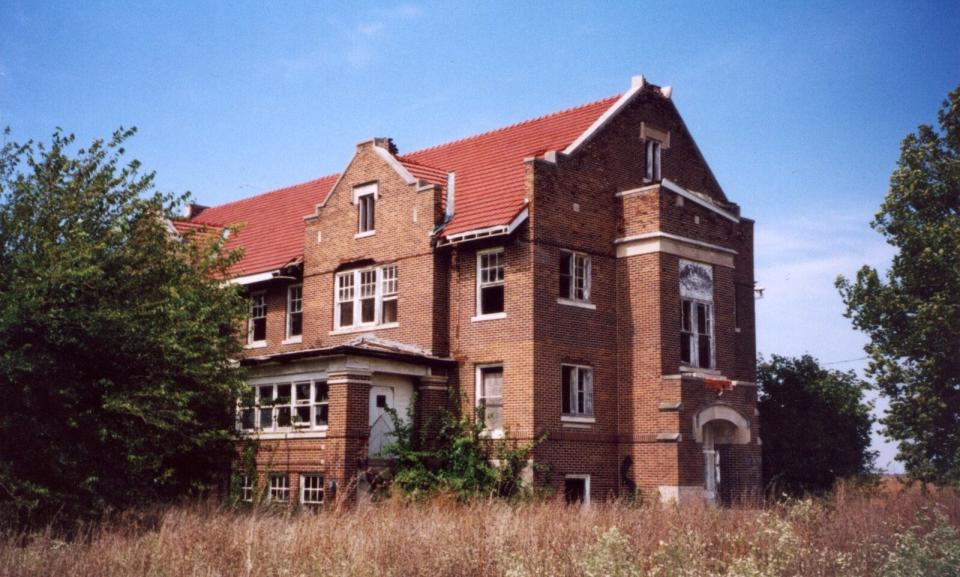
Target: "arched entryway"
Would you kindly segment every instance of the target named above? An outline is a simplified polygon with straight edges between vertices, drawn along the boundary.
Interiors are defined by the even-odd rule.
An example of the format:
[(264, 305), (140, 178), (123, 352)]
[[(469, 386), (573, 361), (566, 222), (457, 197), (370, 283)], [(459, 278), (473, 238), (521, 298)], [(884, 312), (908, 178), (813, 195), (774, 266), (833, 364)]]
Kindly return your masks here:
[(709, 502), (726, 501), (731, 493), (724, 490), (724, 469), (730, 465), (725, 458), (729, 453), (726, 449), (733, 444), (748, 444), (751, 438), (749, 422), (736, 410), (726, 405), (713, 405), (698, 412), (694, 420), (695, 439), (702, 444), (704, 459), (704, 495)]

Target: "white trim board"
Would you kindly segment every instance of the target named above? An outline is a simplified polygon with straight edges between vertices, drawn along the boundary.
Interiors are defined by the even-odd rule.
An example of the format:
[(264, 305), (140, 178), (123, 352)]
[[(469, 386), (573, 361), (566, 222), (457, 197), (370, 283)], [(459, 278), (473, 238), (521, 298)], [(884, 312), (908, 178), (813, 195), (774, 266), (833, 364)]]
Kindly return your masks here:
[(622, 258), (659, 252), (670, 254), (696, 261), (731, 268), (735, 268), (734, 256), (737, 252), (721, 247), (717, 247), (695, 240), (659, 232), (655, 232), (616, 240), (616, 258)]
[(609, 108), (583, 133), (563, 151), (564, 154), (570, 155), (577, 151), (580, 147), (586, 143), (598, 132), (622, 109), (633, 100), (646, 84), (645, 78), (641, 75), (632, 77), (630, 89), (626, 92)]

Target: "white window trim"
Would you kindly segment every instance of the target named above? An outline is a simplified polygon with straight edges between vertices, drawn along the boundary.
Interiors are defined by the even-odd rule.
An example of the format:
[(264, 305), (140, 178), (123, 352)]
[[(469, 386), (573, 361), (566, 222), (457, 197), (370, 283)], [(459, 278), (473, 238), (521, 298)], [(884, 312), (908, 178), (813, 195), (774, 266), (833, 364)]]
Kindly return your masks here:
[[(560, 253), (570, 255), (570, 269), (568, 272), (571, 284), (570, 288), (571, 296), (566, 298), (562, 296), (558, 297), (558, 303), (565, 304), (570, 304), (575, 306), (592, 304), (592, 260), (590, 255), (586, 253), (565, 249), (561, 249)], [(576, 258), (584, 258), (584, 299), (579, 299), (575, 297), (576, 291)], [(590, 308), (588, 305), (583, 308)]]
[(504, 272), (504, 279), (498, 283), (486, 285), (493, 286), (504, 285), (504, 311), (496, 313), (489, 313), (485, 314), (481, 313), (481, 266), (482, 256), (491, 254), (504, 253), (504, 247), (496, 247), (489, 249), (481, 250), (476, 253), (476, 297), (476, 315), (470, 318), (472, 322), (488, 320), (492, 320), (503, 319), (507, 317), (506, 310), (506, 292), (505, 288), (506, 274), (506, 263), (502, 258), (502, 264)]
[[(501, 363), (488, 363), (486, 364), (479, 364), (475, 366), (475, 401), (474, 406), (480, 409), (480, 402), (482, 395), (482, 375), (484, 369), (491, 369), (500, 368), (504, 383), (505, 377), (504, 365)], [(502, 426), (497, 429), (484, 429), (480, 436), (496, 439), (504, 438), (504, 430)], [(501, 408), (503, 408), (503, 398), (504, 396), (503, 385), (501, 385)]]
[(566, 474), (563, 479), (581, 479), (585, 481), (584, 485), (584, 499), (582, 506), (585, 508), (590, 506), (591, 496), (591, 475), (587, 474)]
[[(357, 208), (357, 231), (353, 238), (361, 238), (374, 235), (376, 230), (376, 203), (379, 196), (378, 191), (378, 183), (371, 183), (353, 188), (353, 203)], [(367, 196), (373, 196), (374, 204), (374, 228), (367, 230), (361, 230), (363, 220), (361, 217), (361, 208), (360, 199)]]
[[(290, 476), (286, 473), (271, 473), (268, 478), (267, 493), (267, 498), (268, 502), (290, 503)], [(279, 490), (285, 490), (286, 495), (286, 499), (275, 499), (273, 494), (274, 490), (273, 479), (285, 479), (285, 486), (276, 487)]]
[[(400, 322), (382, 323), (383, 285), (383, 270), (392, 267), (399, 267), (396, 263), (384, 265), (347, 270), (334, 274), (333, 291), (333, 301), (334, 305), (333, 326), (329, 335), (345, 334), (398, 327)], [(348, 275), (353, 275), (353, 312), (354, 324), (340, 327), (340, 322), (339, 279)], [(362, 273), (375, 271), (374, 322), (360, 323), (362, 314), (361, 283)], [(397, 281), (399, 284), (399, 268), (397, 274)]]
[(576, 307), (591, 310), (596, 310), (597, 308), (596, 304), (587, 302), (573, 300), (560, 297), (557, 299), (557, 303), (562, 305)]
[[(302, 342), (303, 322), (303, 283), (288, 286), (286, 296), (286, 325), (285, 334), (286, 338), (282, 342), (282, 344), (289, 344)], [(298, 335), (291, 335), (292, 316), (293, 312), (291, 309), (292, 304), (291, 293), (296, 288), (300, 288), (300, 309), (299, 313), (301, 316), (301, 333)]]
[(594, 366), (571, 363), (561, 363), (561, 388), (563, 380), (563, 371), (567, 368), (575, 368), (578, 379), (580, 370), (587, 370), (591, 372), (590, 383), (591, 389), (589, 393), (591, 397), (591, 405), (592, 413), (563, 413), (562, 400), (563, 391), (561, 391), (560, 405), (562, 421), (578, 423), (596, 423), (596, 412), (593, 387), (595, 383), (594, 378), (595, 375)]
[[(256, 494), (257, 484), (257, 479), (256, 475), (244, 474), (240, 476), (241, 481), (240, 494), (240, 502), (252, 503)], [(249, 491), (249, 497), (246, 496), (247, 491)]]
[[(254, 330), (253, 332), (254, 318), (252, 315), (248, 316), (247, 329), (247, 342), (244, 348), (262, 348), (267, 346), (266, 331), (267, 326), (265, 329), (265, 339), (257, 341), (253, 340)], [(256, 291), (252, 291), (249, 296), (250, 301), (257, 296), (263, 296), (264, 300), (264, 315), (265, 323), (268, 316), (268, 306), (266, 298), (267, 294), (267, 290), (260, 290)], [(251, 302), (250, 308), (252, 308), (252, 304)]]
[[(702, 304), (710, 307), (710, 324), (709, 328), (710, 346), (710, 367), (703, 367), (699, 365), (699, 339), (694, 338), (691, 344), (691, 356), (690, 363), (686, 363), (681, 358), (681, 363), (680, 368), (681, 372), (688, 371), (693, 371), (708, 372), (715, 371), (719, 374), (716, 361), (716, 311), (713, 301), (681, 296), (681, 307), (683, 301), (688, 301), (692, 303), (691, 309), (691, 313), (695, 315), (696, 307), (697, 304)], [(694, 317), (691, 321), (691, 329), (695, 328), (696, 324), (696, 320)], [(682, 317), (681, 319), (681, 335), (683, 334)], [(699, 333), (691, 333), (696, 336)]]
[[(324, 504), (326, 497), (325, 476), (321, 473), (299, 473), (299, 495), (298, 504), (309, 506), (318, 506)], [(320, 480), (320, 490), (323, 498), (319, 501), (306, 501), (305, 497), (307, 488), (305, 480), (310, 477), (318, 477)], [(311, 490), (315, 490), (315, 488), (310, 488)]]
[[(252, 382), (247, 384), (254, 389), (253, 405), (244, 407), (238, 401), (237, 423), (236, 428), (241, 435), (256, 436), (263, 439), (278, 438), (284, 438), (291, 434), (303, 438), (325, 436), (329, 425), (316, 425), (316, 412), (321, 404), (326, 404), (329, 412), (329, 388), (327, 401), (319, 404), (316, 398), (317, 384), (326, 383), (326, 378), (289, 378), (279, 381), (271, 379), (260, 382)], [(271, 400), (276, 399), (278, 386), (289, 385), (291, 388), (290, 403), (281, 406), (290, 408), (291, 414), (291, 425), (283, 427), (275, 426), (264, 428), (260, 422), (261, 405), (259, 396), (261, 387), (271, 387)], [(305, 426), (293, 424), (293, 419), (296, 413), (296, 407), (305, 405), (310, 407), (310, 424)], [(296, 384), (310, 384), (310, 398), (308, 403), (299, 405), (296, 396)], [(242, 415), (240, 411), (254, 409), (254, 429), (242, 429)], [(273, 405), (273, 414), (280, 405)], [(272, 416), (270, 421), (275, 422), (277, 417)]]

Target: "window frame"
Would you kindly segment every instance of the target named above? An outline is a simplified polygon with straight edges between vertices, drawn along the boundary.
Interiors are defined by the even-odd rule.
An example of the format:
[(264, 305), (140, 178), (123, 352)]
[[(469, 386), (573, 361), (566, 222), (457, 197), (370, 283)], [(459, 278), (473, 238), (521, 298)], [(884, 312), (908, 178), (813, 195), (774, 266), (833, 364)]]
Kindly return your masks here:
[(256, 492), (257, 478), (255, 475), (244, 474), (240, 476), (240, 502), (252, 503)]
[[(688, 339), (690, 357), (689, 361), (683, 358), (683, 343), (681, 342), (680, 358), (682, 367), (686, 367), (712, 370), (716, 368), (715, 348), (716, 344), (715, 333), (716, 315), (713, 302), (702, 299), (681, 296), (680, 301), (681, 306), (680, 313), (680, 331), (681, 339)], [(705, 366), (700, 363), (700, 336), (706, 336), (709, 340), (709, 365)], [(706, 307), (708, 319), (706, 325), (707, 333), (699, 333), (699, 306)], [(690, 303), (690, 331), (685, 330), (684, 303)]]
[[(312, 508), (319, 508), (324, 504), (325, 494), (325, 476), (321, 473), (300, 473), (299, 478), (299, 505)], [(319, 487), (308, 487), (308, 480), (319, 480)], [(308, 492), (312, 492), (314, 495), (319, 494), (319, 500), (314, 499), (308, 500), (307, 498)]]
[(486, 370), (487, 371), (499, 369), (501, 376), (501, 388), (499, 397), (492, 397), (500, 399), (499, 405), (501, 422), (499, 427), (492, 429), (487, 426), (486, 419), (486, 414), (484, 414), (484, 434), (494, 438), (502, 438), (504, 434), (504, 426), (503, 422), (504, 418), (504, 396), (505, 372), (503, 363), (486, 363), (484, 364), (476, 364), (475, 369), (475, 408), (486, 410), (486, 404), (484, 403), (489, 397), (483, 394), (485, 390), (483, 377)]
[[(482, 250), (477, 252), (476, 267), (476, 315), (470, 320), (489, 320), (506, 318), (506, 289), (505, 284), (506, 270), (505, 251), (503, 246)], [(484, 313), (482, 307), (483, 303), (482, 296), (484, 288), (493, 288), (498, 286), (503, 288), (503, 310), (496, 312)], [(484, 258), (495, 254), (499, 255), (496, 269), (499, 269), (499, 279), (492, 281), (483, 281), (483, 274), (485, 270), (495, 270), (491, 267), (484, 267), (483, 262)]]
[[(268, 313), (267, 290), (250, 291), (248, 298), (249, 302), (247, 326), (247, 347), (263, 347), (267, 346), (267, 331)], [(264, 338), (260, 340), (255, 340), (255, 321), (263, 318), (264, 331)], [(262, 316), (254, 316), (256, 309), (262, 309)], [(259, 304), (255, 304), (256, 299), (261, 299)]]
[(591, 498), (591, 475), (587, 474), (566, 474), (564, 477), (564, 483), (568, 480), (584, 480), (584, 498), (581, 505), (584, 509), (590, 506)]
[[(570, 363), (561, 363), (561, 378), (560, 382), (561, 390), (561, 420), (576, 422), (595, 422), (594, 383), (594, 366)], [(581, 383), (581, 374), (589, 376), (584, 379), (586, 383), (582, 392), (583, 397), (581, 410), (564, 412), (564, 377), (568, 369), (573, 369), (574, 379), (567, 384), (571, 387), (569, 393), (570, 410), (574, 408), (573, 404), (580, 395), (579, 387)]]
[(357, 208), (357, 231), (354, 238), (359, 238), (373, 235), (376, 231), (376, 208), (378, 193), (378, 183), (370, 183), (353, 188), (353, 201)]
[[(589, 254), (573, 250), (561, 249), (560, 253), (559, 274), (558, 280), (560, 284), (558, 288), (559, 295), (558, 300), (563, 304), (591, 305), (592, 275), (592, 260)], [(583, 287), (578, 287), (577, 264), (578, 259), (583, 261)], [(569, 277), (568, 295), (563, 294), (563, 276)], [(563, 261), (565, 256), (569, 256), (568, 271), (563, 271)], [(577, 297), (577, 290), (583, 290), (582, 298)]]
[[(397, 304), (397, 321), (383, 322), (383, 302), (399, 301), (399, 266), (395, 263), (377, 266), (352, 269), (339, 272), (334, 275), (334, 313), (332, 333), (347, 332), (377, 328), (392, 328), (399, 325), (399, 308)], [(363, 300), (371, 298), (363, 294), (363, 276), (370, 273), (374, 274), (373, 284), (374, 315), (373, 322), (362, 322), (363, 308)], [(347, 325), (341, 325), (341, 304), (352, 303), (352, 316), (353, 324)], [(386, 270), (394, 270), (392, 280), (396, 292), (384, 296), (385, 274)], [(341, 278), (351, 278), (350, 287), (351, 299), (342, 299)]]
[(662, 180), (662, 154), (663, 144), (660, 140), (653, 138), (647, 138), (645, 145), (645, 180), (653, 182)]
[[(286, 473), (270, 473), (268, 482), (267, 501), (273, 503), (290, 503), (290, 475)], [(275, 486), (275, 480), (283, 480), (282, 485)], [(275, 491), (283, 494), (283, 498), (279, 498), (275, 495)]]
[[(251, 384), (254, 389), (253, 404), (248, 406), (238, 406), (237, 419), (237, 430), (242, 434), (305, 432), (326, 432), (329, 424), (317, 425), (317, 415), (325, 407), (329, 419), (329, 387), (326, 378), (305, 378), (292, 380)], [(278, 404), (279, 387), (290, 386), (290, 396), (288, 403)], [(289, 409), (290, 419), (290, 426), (280, 426), (278, 414), (280, 409)], [(253, 410), (253, 428), (243, 428), (243, 412)], [(310, 419), (304, 424), (299, 419), (297, 408), (309, 407)], [(308, 385), (309, 399), (298, 398), (297, 385)], [(261, 392), (267, 388), (271, 389), (270, 404), (263, 404)], [(264, 427), (262, 423), (263, 411), (270, 409), (270, 427)], [(323, 386), (327, 387), (327, 396), (321, 399), (317, 394)]]
[[(285, 343), (301, 342), (303, 333), (303, 283), (291, 285), (287, 286), (286, 313), (286, 320)], [(293, 316), (296, 314), (300, 315), (300, 332), (296, 334), (292, 334)], [(299, 298), (294, 299), (292, 296), (293, 291), (299, 289)], [(299, 309), (294, 312), (293, 307), (295, 302), (299, 302)]]

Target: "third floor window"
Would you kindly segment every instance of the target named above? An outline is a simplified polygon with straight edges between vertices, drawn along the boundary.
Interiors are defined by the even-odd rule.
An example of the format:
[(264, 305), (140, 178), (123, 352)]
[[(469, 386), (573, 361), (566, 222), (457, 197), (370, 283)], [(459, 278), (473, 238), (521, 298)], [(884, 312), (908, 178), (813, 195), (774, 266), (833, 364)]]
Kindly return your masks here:
[(366, 236), (375, 232), (375, 217), (376, 201), (378, 186), (374, 183), (355, 188), (354, 191), (354, 202), (357, 206), (358, 222), (358, 229), (357, 236)]

